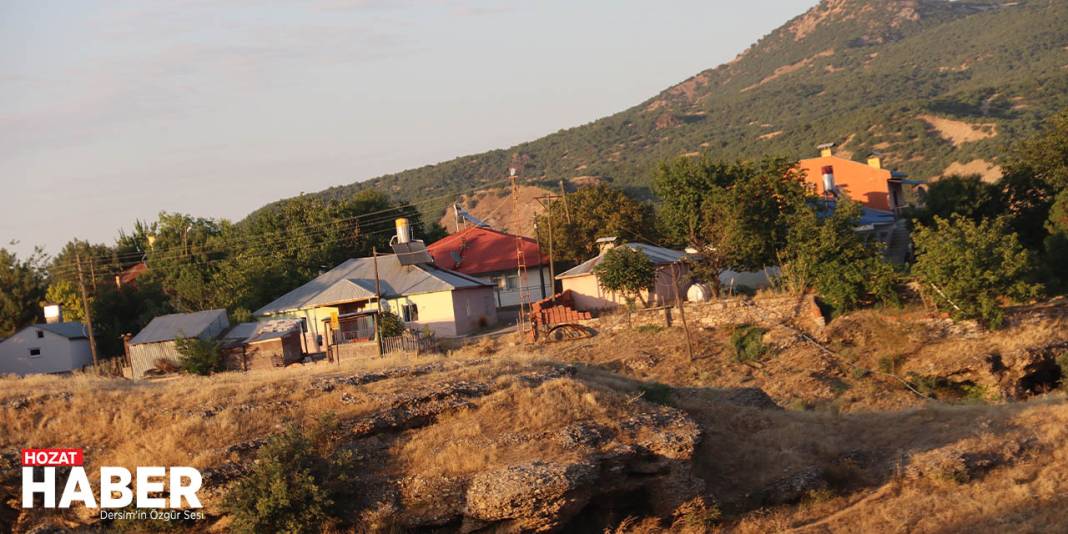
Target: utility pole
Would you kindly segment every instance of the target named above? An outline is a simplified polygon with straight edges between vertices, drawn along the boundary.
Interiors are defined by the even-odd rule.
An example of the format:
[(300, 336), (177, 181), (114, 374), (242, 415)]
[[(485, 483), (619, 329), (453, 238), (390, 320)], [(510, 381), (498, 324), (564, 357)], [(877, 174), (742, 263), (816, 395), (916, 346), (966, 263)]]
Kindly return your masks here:
[[(555, 195), (545, 195), (547, 196), (536, 197), (536, 199), (546, 211), (548, 222), (549, 263), (550, 273), (550, 279), (553, 289), (551, 298), (555, 299), (555, 274), (554, 257), (553, 234), (553, 227), (552, 204), (547, 204), (546, 201), (561, 199), (566, 197)], [(561, 180), (561, 187), (564, 181)]]
[(80, 251), (76, 251), (77, 270), (84, 314), (86, 318), (86, 326), (88, 331), (89, 343), (94, 367), (98, 363), (98, 359), (90, 307), (86, 290), (82, 265), (80, 257)]
[(383, 352), (382, 331), (380, 323), (382, 315), (381, 293), (380, 282), (377, 258), (377, 250), (374, 246), (372, 250), (373, 256), (377, 312), (375, 319), (376, 340), (378, 353), (381, 356)]
[(566, 191), (563, 179), (559, 179), (559, 184), (561, 193), (561, 197), (564, 202), (565, 211), (567, 220), (569, 224), (572, 222), (569, 207), (567, 200)]

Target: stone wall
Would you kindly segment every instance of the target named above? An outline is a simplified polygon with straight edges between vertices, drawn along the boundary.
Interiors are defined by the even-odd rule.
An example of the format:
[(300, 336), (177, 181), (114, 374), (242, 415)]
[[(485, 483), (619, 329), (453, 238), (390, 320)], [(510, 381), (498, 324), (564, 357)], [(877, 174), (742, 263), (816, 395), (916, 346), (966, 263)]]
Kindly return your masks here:
[[(685, 302), (686, 317), (692, 326), (712, 328), (740, 324), (750, 324), (769, 327), (786, 321), (810, 333), (819, 333), (826, 324), (813, 295), (795, 296), (789, 294), (751, 297), (735, 297), (704, 302)], [(632, 313), (629, 321), (632, 326), (672, 324), (678, 326), (681, 322), (678, 308), (660, 308), (662, 309), (640, 310)], [(626, 327), (628, 323), (627, 313), (621, 312), (602, 316), (599, 327), (612, 329)]]

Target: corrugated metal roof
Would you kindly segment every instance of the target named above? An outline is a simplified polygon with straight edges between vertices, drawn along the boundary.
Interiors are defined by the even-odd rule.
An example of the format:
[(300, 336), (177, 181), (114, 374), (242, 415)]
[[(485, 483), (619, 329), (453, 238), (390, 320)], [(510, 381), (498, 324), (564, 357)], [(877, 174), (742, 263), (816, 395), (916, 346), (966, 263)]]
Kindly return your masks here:
[(278, 319), (268, 321), (241, 323), (230, 329), (223, 337), (225, 346), (235, 346), (248, 343), (254, 343), (282, 337), (300, 329), (301, 321), (297, 319)]
[(221, 309), (189, 313), (164, 315), (155, 318), (130, 341), (131, 345), (175, 340), (179, 338), (198, 337), (221, 318), (226, 322), (226, 310)]
[[(347, 261), (273, 301), (255, 312), (257, 316), (274, 314), (373, 298), (375, 294), (374, 258), (355, 258)], [(432, 265), (401, 265), (395, 255), (378, 256), (378, 268), (381, 291), (384, 298), (392, 298), (407, 295), (445, 291), (456, 289), (488, 286), (484, 282), (461, 273), (439, 268)]]
[(34, 325), (34, 328), (47, 331), (70, 339), (87, 338), (88, 335), (85, 326), (79, 322), (65, 322), (61, 323), (41, 324)]
[[(516, 236), (488, 228), (480, 227), (472, 227), (432, 243), (427, 249), (433, 257), (436, 265), (468, 274), (478, 274), (513, 270), (517, 269)], [(538, 266), (548, 263), (548, 257), (541, 254), (537, 241), (528, 237), (520, 236), (527, 266)]]
[[(662, 265), (674, 263), (686, 256), (685, 252), (655, 246), (642, 243), (629, 243), (621, 245), (643, 253), (656, 265)], [(596, 257), (589, 260), (555, 277), (559, 279), (585, 275), (592, 273), (595, 267), (603, 261), (604, 254), (601, 254)]]

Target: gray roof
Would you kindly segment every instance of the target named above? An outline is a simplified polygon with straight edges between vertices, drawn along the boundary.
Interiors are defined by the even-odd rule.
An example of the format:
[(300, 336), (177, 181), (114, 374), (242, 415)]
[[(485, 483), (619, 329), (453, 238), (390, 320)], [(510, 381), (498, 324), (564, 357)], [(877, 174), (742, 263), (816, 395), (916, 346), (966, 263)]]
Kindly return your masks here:
[(226, 322), (226, 309), (217, 309), (190, 313), (173, 314), (156, 317), (130, 341), (131, 345), (169, 341), (181, 338), (198, 337), (221, 318)]
[[(340, 304), (374, 298), (375, 294), (374, 258), (354, 258), (345, 262), (255, 311), (255, 315), (259, 316)], [(457, 272), (440, 268), (430, 264), (402, 266), (395, 255), (378, 256), (378, 273), (383, 298), (395, 298), (400, 296), (453, 290), (458, 289), (490, 286), (479, 279)]]
[(233, 327), (223, 336), (224, 344), (230, 346), (259, 342), (282, 337), (294, 331), (299, 332), (301, 323), (300, 319), (279, 319), (267, 321), (242, 323)]
[(86, 338), (88, 335), (85, 326), (79, 322), (65, 322), (61, 323), (41, 324), (34, 325), (34, 328), (47, 331), (70, 339)]
[[(686, 256), (685, 252), (665, 248), (641, 243), (628, 243), (620, 246), (624, 246), (643, 253), (656, 265), (664, 265), (674, 263), (680, 260)], [(590, 259), (567, 271), (556, 276), (556, 278), (561, 279), (591, 274), (596, 266), (602, 262), (604, 257), (604, 252), (594, 258)]]

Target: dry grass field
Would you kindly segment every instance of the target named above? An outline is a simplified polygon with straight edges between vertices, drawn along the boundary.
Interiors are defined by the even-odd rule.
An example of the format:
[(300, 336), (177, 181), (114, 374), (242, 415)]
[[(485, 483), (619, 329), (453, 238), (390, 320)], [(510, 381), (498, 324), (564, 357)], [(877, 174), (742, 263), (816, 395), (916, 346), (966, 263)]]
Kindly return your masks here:
[[(97, 465), (192, 465), (205, 472), (205, 521), (186, 529), (224, 531), (232, 527), (224, 507), (230, 487), (256, 465), (256, 451), (290, 424), (307, 427), (331, 413), (334, 441), (355, 454), (354, 495), (332, 529), (341, 531), (410, 530), (565, 530), (635, 532), (956, 532), (975, 531), (1062, 532), (1068, 530), (1068, 402), (1055, 381), (1022, 391), (1049, 350), (1060, 350), (1068, 336), (1060, 306), (1021, 314), (1006, 331), (991, 333), (926, 318), (914, 310), (862, 312), (832, 322), (821, 341), (833, 358), (787, 332), (770, 329), (763, 337), (769, 353), (758, 361), (737, 361), (727, 328), (695, 331), (697, 354), (689, 360), (680, 328), (604, 329), (595, 338), (535, 346), (490, 339), (443, 356), (399, 357), (145, 382), (82, 375), (0, 379), (0, 491), (4, 491), (0, 525), (17, 531), (96, 524), (92, 511), (18, 512), (17, 450), (26, 447), (84, 447), (90, 474)], [(928, 399), (910, 391), (888, 374), (906, 376)], [(1001, 375), (984, 371), (993, 353), (1003, 362)], [(1034, 357), (1020, 364), (1033, 374), (1012, 371), (1024, 353)], [(953, 379), (935, 384), (933, 375)]]

